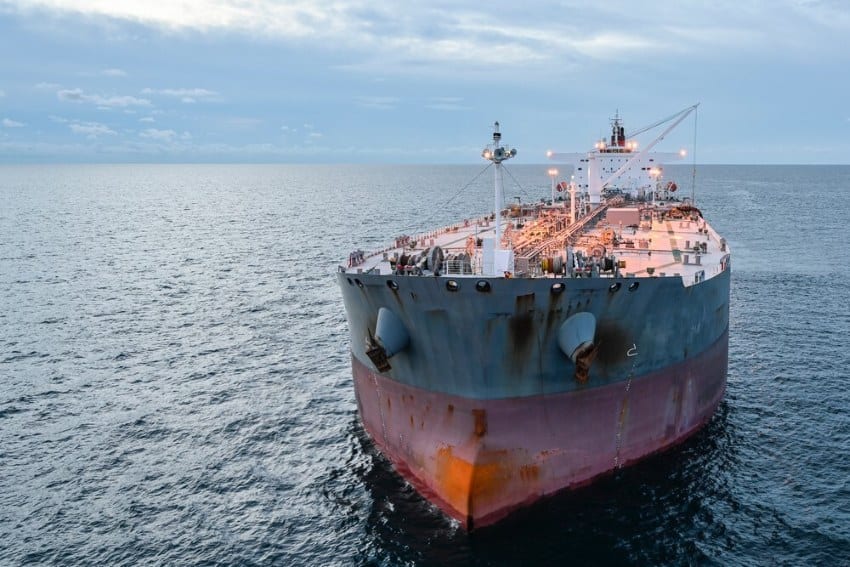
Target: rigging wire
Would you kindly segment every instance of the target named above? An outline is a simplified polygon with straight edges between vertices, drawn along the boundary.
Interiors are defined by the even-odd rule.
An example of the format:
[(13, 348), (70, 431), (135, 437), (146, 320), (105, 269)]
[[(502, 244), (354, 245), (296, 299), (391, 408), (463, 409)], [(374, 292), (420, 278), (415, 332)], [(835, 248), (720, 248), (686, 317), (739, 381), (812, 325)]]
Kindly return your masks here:
[(692, 188), (691, 202), (692, 206), (696, 206), (695, 197), (696, 166), (697, 144), (697, 124), (698, 108), (695, 108), (694, 113), (694, 139), (693, 144), (692, 167)]
[(686, 112), (693, 107), (689, 107), (678, 112), (672, 115), (657, 121), (649, 125), (629, 132), (629, 137), (635, 137), (647, 131), (651, 130), (676, 118), (685, 112)]
[[(417, 223), (417, 225), (426, 226), (430, 226), (435, 217), (438, 213), (449, 205), (484, 173), (494, 164), (490, 161), (486, 166), (455, 194), (446, 201), (439, 207), (435, 208), (431, 215), (423, 221)], [(408, 229), (404, 233), (416, 232), (414, 225), (408, 225)]]
[[(512, 174), (508, 168), (503, 164), (502, 165), (503, 169), (519, 188), (524, 198), (529, 199), (529, 203), (533, 199), (528, 191), (520, 184)], [(503, 196), (504, 199), (504, 193)]]

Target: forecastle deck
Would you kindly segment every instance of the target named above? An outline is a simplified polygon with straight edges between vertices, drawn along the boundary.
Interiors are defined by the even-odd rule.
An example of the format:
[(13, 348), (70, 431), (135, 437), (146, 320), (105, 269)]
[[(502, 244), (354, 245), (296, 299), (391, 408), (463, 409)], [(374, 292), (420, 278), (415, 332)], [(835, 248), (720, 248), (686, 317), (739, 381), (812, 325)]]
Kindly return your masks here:
[[(729, 252), (727, 244), (702, 217), (697, 209), (677, 202), (654, 203), (625, 203), (619, 201), (600, 205), (571, 224), (569, 211), (563, 206), (538, 205), (508, 208), (502, 214), (501, 247), (513, 251), (513, 269), (502, 275), (509, 277), (679, 277), (686, 287), (707, 280), (723, 271), (728, 264)], [(390, 246), (367, 253), (359, 251), (350, 254), (348, 265), (339, 267), (345, 274), (360, 274), (471, 277), (484, 275), (483, 243), (495, 235), (493, 215), (467, 220), (437, 230), (409, 237), (399, 237)]]

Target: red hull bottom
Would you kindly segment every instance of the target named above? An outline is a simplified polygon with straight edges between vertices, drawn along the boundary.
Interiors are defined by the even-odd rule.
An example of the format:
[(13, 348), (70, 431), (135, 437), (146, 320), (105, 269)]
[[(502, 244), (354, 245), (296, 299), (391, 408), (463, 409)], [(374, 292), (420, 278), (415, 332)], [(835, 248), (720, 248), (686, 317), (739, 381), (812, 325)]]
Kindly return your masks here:
[(709, 421), (725, 392), (729, 337), (725, 333), (715, 344), (697, 357), (626, 382), (560, 394), (505, 399), (475, 400), (411, 387), (376, 373), (352, 357), (352, 362), (358, 406), (365, 429), (401, 475), (423, 495), (468, 529), (494, 523), (514, 510), (561, 490), (587, 484), (595, 477), (648, 456), (684, 440)]

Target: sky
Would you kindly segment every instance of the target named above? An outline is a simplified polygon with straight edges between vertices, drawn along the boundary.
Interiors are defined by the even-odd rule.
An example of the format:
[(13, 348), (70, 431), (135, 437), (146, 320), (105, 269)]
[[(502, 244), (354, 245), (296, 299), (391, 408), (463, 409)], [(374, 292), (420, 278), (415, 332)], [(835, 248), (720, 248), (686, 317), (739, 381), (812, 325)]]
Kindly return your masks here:
[(482, 3), (457, 1), (307, 0), (0, 0), (0, 163), (126, 162), (367, 163), (479, 163), (481, 148), (490, 141), (493, 121), (500, 120), (504, 142), (519, 149), (516, 162), (544, 163), (547, 150), (566, 152), (589, 150), (608, 130), (609, 119), (618, 111), (628, 132), (698, 102), (699, 111), (659, 145), (659, 149), (687, 148), (699, 163), (850, 164), (850, 0), (560, 1)]

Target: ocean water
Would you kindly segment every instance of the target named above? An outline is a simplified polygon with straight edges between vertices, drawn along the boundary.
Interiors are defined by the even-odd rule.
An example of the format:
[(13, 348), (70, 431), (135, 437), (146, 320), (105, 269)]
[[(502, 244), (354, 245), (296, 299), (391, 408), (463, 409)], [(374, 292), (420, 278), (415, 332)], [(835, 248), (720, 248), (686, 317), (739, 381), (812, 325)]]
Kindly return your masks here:
[[(726, 398), (709, 426), (681, 446), (578, 491), (551, 497), (491, 528), (467, 534), (417, 495), (373, 448), (358, 421), (349, 367), (345, 318), (334, 278), (335, 267), (355, 248), (379, 247), (396, 236), (485, 212), (492, 207), (490, 173), (477, 166), (96, 166), (0, 166), (0, 564), (77, 565), (462, 565), (591, 564), (844, 565), (850, 563), (850, 235), (850, 166), (706, 166), (697, 168), (696, 203), (731, 245), (733, 256), (729, 383)], [(536, 200), (550, 193), (544, 166), (513, 165), (506, 178), (508, 199)], [(678, 166), (667, 171), (689, 193), (691, 169)]]

